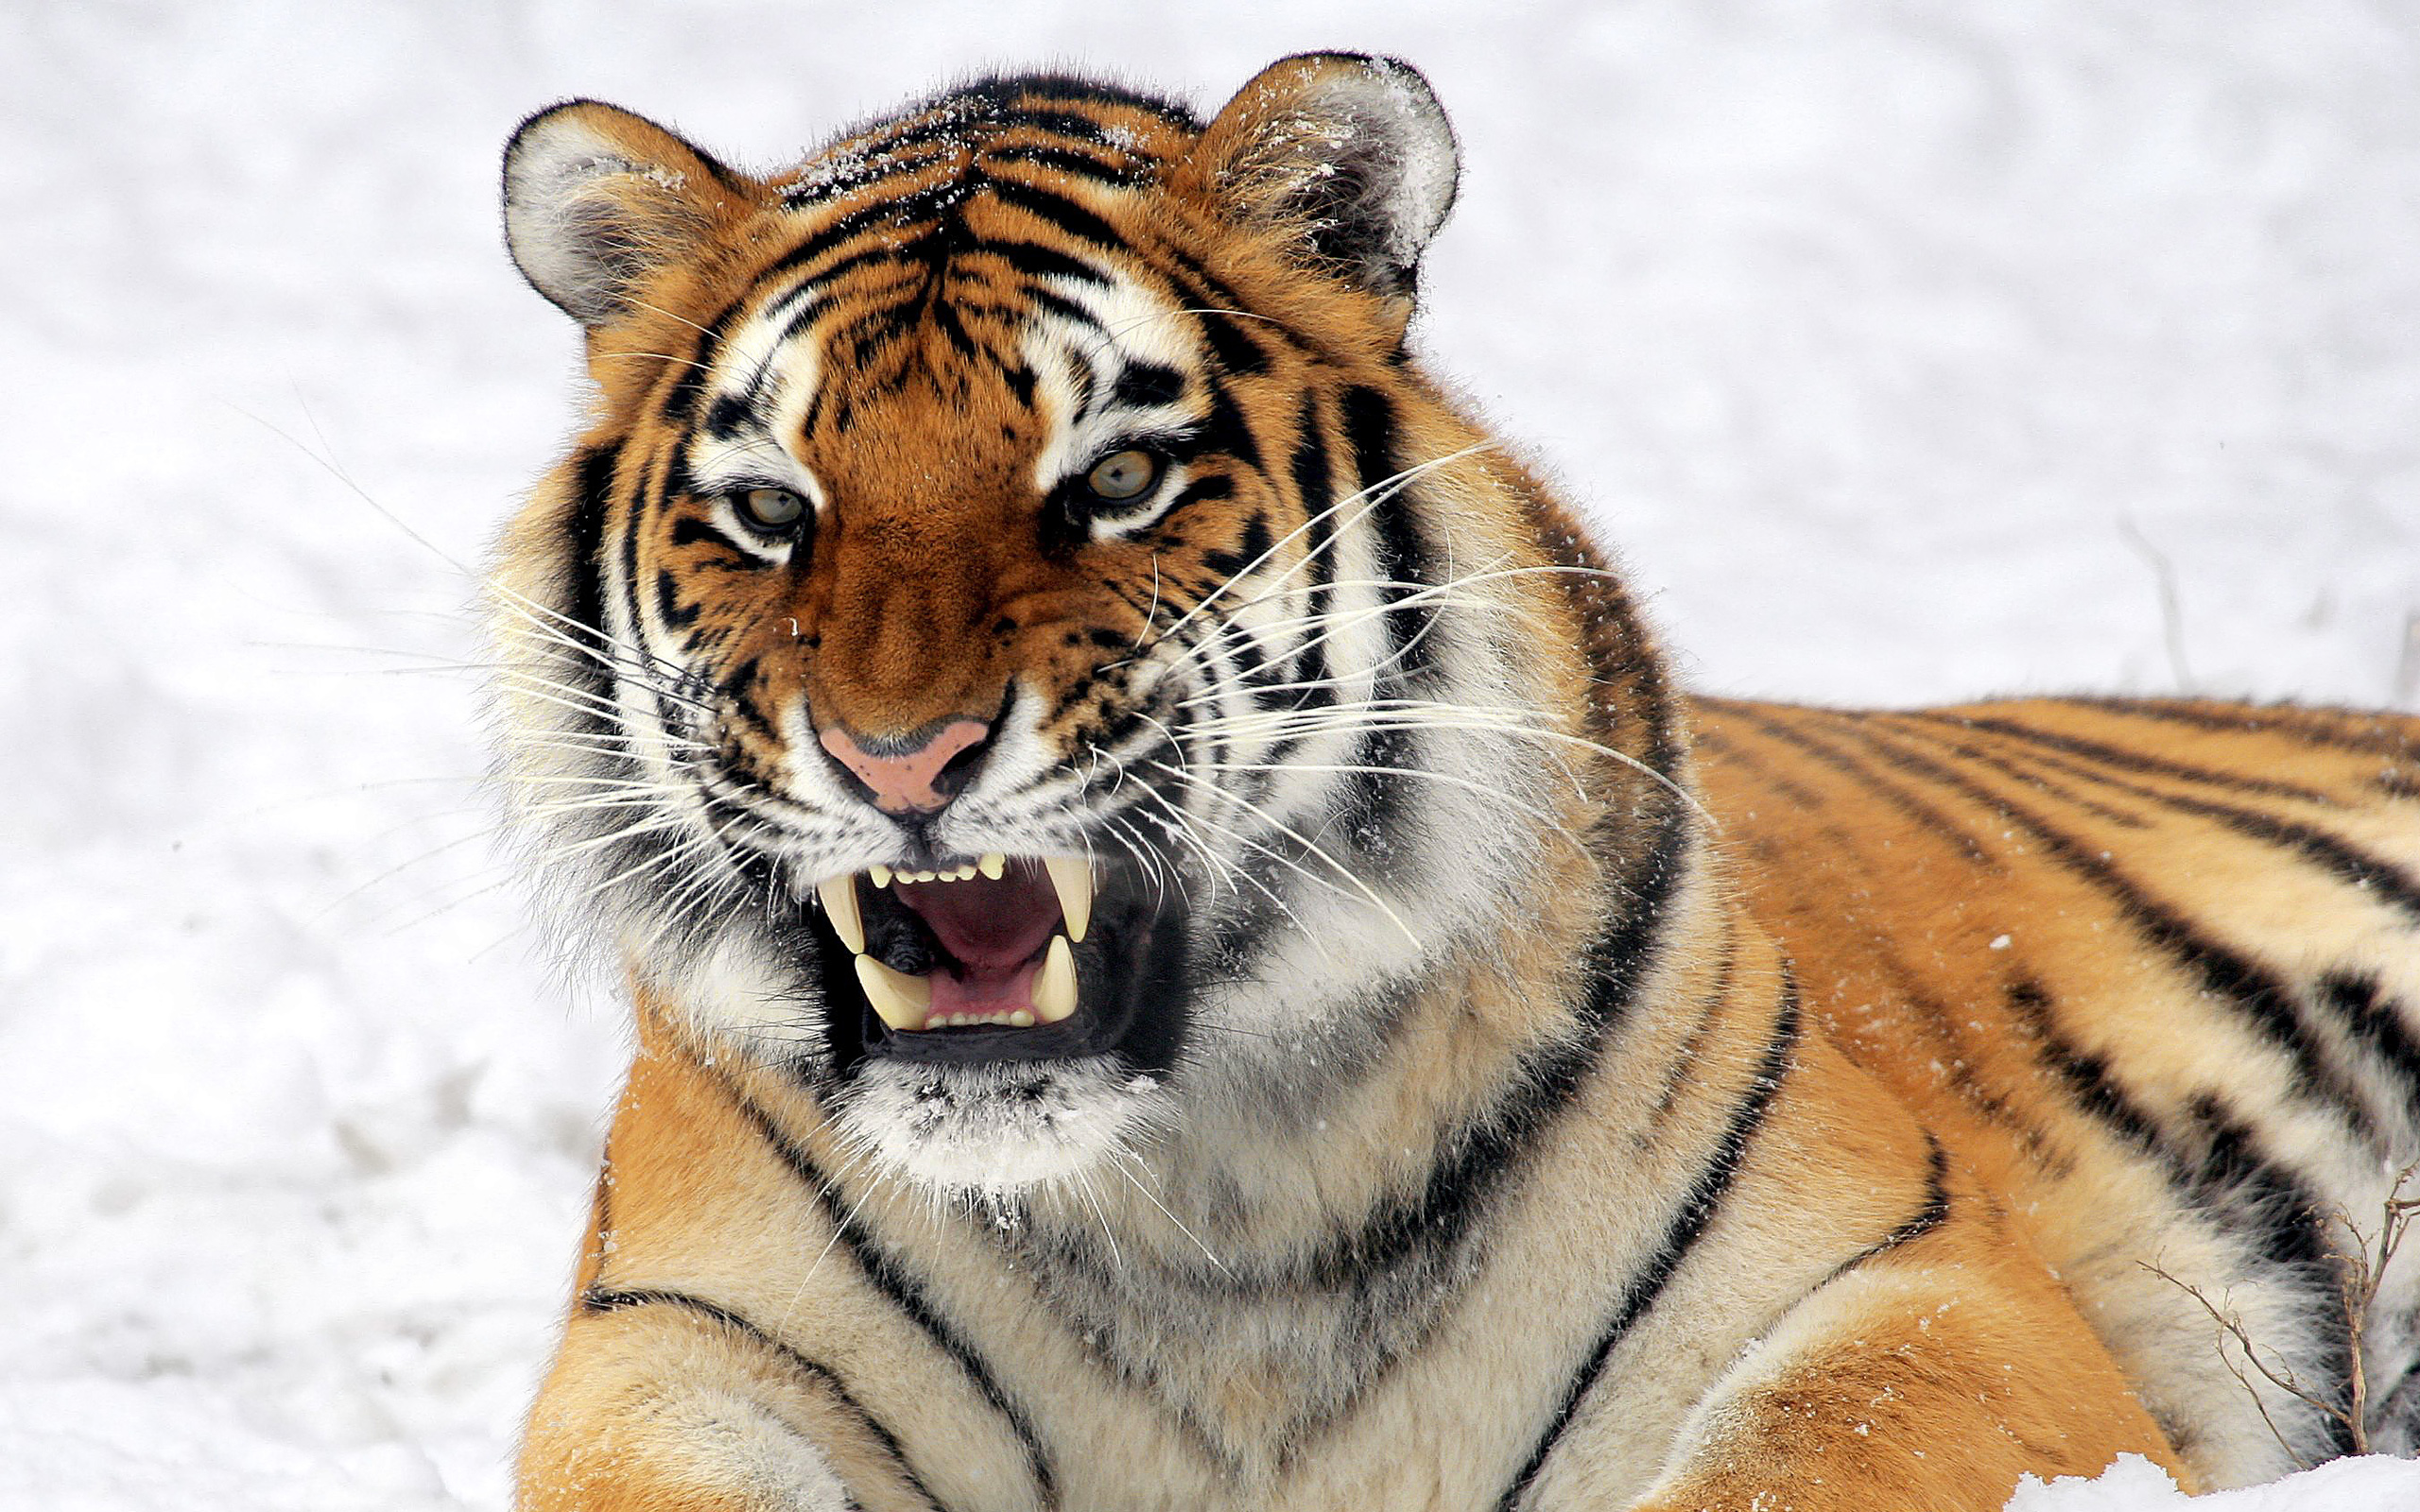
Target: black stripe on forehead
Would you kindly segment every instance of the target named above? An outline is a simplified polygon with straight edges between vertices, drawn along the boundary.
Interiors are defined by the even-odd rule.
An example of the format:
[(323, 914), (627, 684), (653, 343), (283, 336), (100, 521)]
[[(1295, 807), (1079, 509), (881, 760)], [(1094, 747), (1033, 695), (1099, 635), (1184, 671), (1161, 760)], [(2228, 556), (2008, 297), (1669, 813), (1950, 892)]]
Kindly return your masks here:
[(1069, 198), (1042, 187), (1017, 180), (988, 179), (981, 182), (982, 191), (998, 202), (1027, 212), (1070, 236), (1114, 253), (1132, 253), (1132, 248), (1123, 234), (1104, 219)]
[(1119, 403), (1135, 407), (1158, 407), (1174, 404), (1183, 398), (1186, 380), (1182, 370), (1154, 362), (1128, 357), (1114, 386), (1113, 398)]
[(952, 178), (858, 206), (840, 215), (807, 236), (765, 269), (759, 281), (812, 265), (817, 259), (876, 229), (893, 229), (936, 217), (960, 205), (971, 190), (961, 178)]

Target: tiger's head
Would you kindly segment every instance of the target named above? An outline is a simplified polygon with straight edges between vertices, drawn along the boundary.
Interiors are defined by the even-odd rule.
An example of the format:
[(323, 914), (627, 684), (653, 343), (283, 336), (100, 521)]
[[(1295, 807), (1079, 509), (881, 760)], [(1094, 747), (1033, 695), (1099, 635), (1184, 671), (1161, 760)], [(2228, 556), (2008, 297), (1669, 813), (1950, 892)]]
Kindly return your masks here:
[(695, 1035), (792, 1068), (886, 1165), (941, 1187), (1005, 1192), (1071, 1173), (1166, 1125), (1314, 1115), (1319, 1091), (1377, 1053), (1399, 988), (1503, 923), (1578, 747), (1594, 737), (1570, 592), (1538, 576), (1581, 549), (1538, 514), (1528, 482), (1453, 411), (1405, 353), (1418, 260), (1454, 198), (1457, 154), (1447, 122), (1417, 72), (1386, 59), (1317, 54), (1273, 64), (1205, 125), (1176, 105), (1063, 77), (994, 78), (860, 129), (788, 173), (752, 178), (626, 111), (575, 101), (527, 121), (505, 162), (507, 235), (528, 281), (584, 327), (595, 421), (506, 533), (495, 579), (507, 784), (543, 874)]

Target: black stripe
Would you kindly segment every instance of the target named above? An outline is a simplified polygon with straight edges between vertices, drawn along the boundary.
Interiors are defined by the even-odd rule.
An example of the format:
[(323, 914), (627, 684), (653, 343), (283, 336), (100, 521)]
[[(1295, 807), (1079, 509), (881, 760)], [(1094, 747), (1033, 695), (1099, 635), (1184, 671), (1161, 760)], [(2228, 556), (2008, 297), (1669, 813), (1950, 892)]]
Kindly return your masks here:
[(1178, 369), (1162, 364), (1128, 358), (1114, 386), (1113, 396), (1117, 402), (1133, 406), (1161, 406), (1175, 404), (1183, 397), (1185, 386), (1184, 375)]
[(713, 357), (718, 351), (725, 332), (740, 305), (736, 302), (721, 310), (695, 337), (689, 361), (677, 369), (678, 375), (667, 388), (661, 414), (668, 423), (685, 424), (693, 419)]
[(935, 297), (927, 301), (930, 318), (955, 350), (964, 358), (971, 361), (982, 358), (986, 352), (965, 329), (955, 309), (948, 301)]
[(2340, 971), (2322, 977), (2318, 985), (2320, 998), (2340, 1015), (2348, 1027), (2388, 1066), (2402, 1084), (2402, 1107), (2414, 1110), (2413, 1118), (2420, 1121), (2420, 1041), (2377, 977)]
[(768, 266), (756, 281), (758, 286), (774, 276), (804, 266), (865, 232), (879, 226), (896, 227), (929, 218), (963, 200), (966, 187), (955, 180), (945, 180), (854, 209), (839, 215), (807, 236)]
[(658, 569), (655, 585), (658, 613), (665, 624), (675, 630), (685, 630), (697, 621), (703, 602), (684, 604), (681, 601), (677, 577), (671, 571)]
[(720, 547), (746, 560), (750, 559), (739, 544), (716, 527), (709, 520), (694, 515), (684, 515), (674, 522), (669, 542), (675, 549), (703, 544)]
[(2036, 751), (2022, 751), (2016, 760), (2007, 759), (1979, 745), (1947, 736), (1938, 728), (1888, 713), (1865, 716), (1891, 723), (1898, 731), (1927, 742), (1979, 767), (1997, 772), (2073, 809), (2080, 810), (2118, 828), (2138, 830), (2152, 828), (2152, 821), (2134, 812), (2115, 808), (2044, 775), (2044, 769), (2130, 792), (2147, 792), (2074, 763)]
[(777, 1354), (795, 1370), (817, 1381), (838, 1400), (880, 1445), (924, 1501), (937, 1509), (942, 1505), (910, 1464), (897, 1436), (855, 1397), (835, 1368), (814, 1360), (737, 1312), (689, 1294), (662, 1288), (600, 1289), (591, 1288), (579, 1300), (583, 1311), (597, 1315), (636, 1307), (658, 1305), (673, 1307), (699, 1314)]
[(2231, 790), (2291, 799), (2325, 806), (2340, 806), (2336, 798), (2319, 790), (2221, 770), (2146, 754), (2082, 737), (2042, 730), (2006, 717), (1956, 715), (1935, 711), (1911, 712), (1910, 717), (1989, 731), (2141, 774), (2162, 776)]
[(2143, 893), (2113, 863), (2035, 813), (1989, 791), (1966, 776), (1927, 757), (1885, 743), (1871, 729), (1858, 729), (1857, 736), (1889, 765), (1958, 792), (1982, 808), (2031, 832), (2055, 863), (2099, 890), (2143, 937), (2200, 979), (2204, 991), (2235, 1004), (2298, 1067), (2306, 1093), (2334, 1105), (2359, 1138), (2371, 1142), (2377, 1132), (2366, 1104), (2326, 1057), (2325, 1049), (2296, 1010), (2289, 984), (2194, 928), (2186, 918)]
[(1248, 467), (1258, 469), (1262, 460), (1259, 447), (1239, 407), (1236, 404), (1226, 385), (1213, 376), (1208, 382), (1209, 411), (1201, 424), (1199, 444), (1203, 451), (1223, 452)]
[(1362, 500), (1355, 509), (1372, 524), (1378, 576), (1400, 585), (1378, 589), (1378, 596), (1389, 610), (1378, 623), (1395, 646), (1384, 680), (1404, 685), (1419, 681), (1434, 669), (1435, 652), (1427, 642), (1436, 623), (1434, 602), (1406, 603), (1426, 581), (1427, 550), (1408, 480), (1397, 478), (1396, 417), (1392, 400), (1376, 389), (1357, 385), (1345, 390), (1341, 403), (1342, 426), (1354, 457)]
[(1027, 291), (1027, 297), (1030, 302), (1099, 334), (1104, 339), (1110, 335), (1090, 310), (1049, 290), (1035, 288)]
[[(2420, 884), (2394, 865), (2371, 854), (2333, 833), (2297, 820), (2123, 781), (2083, 765), (2038, 758), (2048, 765), (2175, 811), (2212, 819), (2241, 835), (2299, 853), (2347, 884), (2381, 897), (2415, 920), (2420, 920)], [(1951, 747), (1997, 766), (2002, 765), (1965, 747)], [(2099, 812), (2099, 806), (2067, 794), (2069, 800)], [(1935, 716), (1918, 715), (1939, 723), (1949, 723)]]
[[(1167, 243), (1157, 249), (1175, 270), (1168, 278), (1203, 327), (1220, 359), (1232, 374), (1258, 373), (1269, 366), (1270, 359), (1256, 338), (1267, 334), (1315, 357), (1338, 361), (1305, 335), (1268, 315), (1253, 312), (1251, 303), (1181, 247)], [(1253, 335), (1249, 335), (1227, 319), (1231, 313), (1248, 318)]]
[(1714, 1031), (1730, 999), (1738, 953), (1739, 922), (1737, 913), (1726, 916), (1721, 957), (1708, 990), (1698, 1005), (1697, 1021), (1666, 1070), (1663, 1085), (1642, 1128), (1632, 1136), (1642, 1150), (1651, 1147), (1676, 1106), (1688, 1081), (1700, 1074), (1703, 1046)]
[[(825, 303), (815, 301), (810, 298), (848, 274), (871, 266), (894, 266), (911, 262), (930, 238), (930, 234), (903, 243), (881, 241), (838, 257), (790, 286), (765, 307), (761, 318), (769, 321), (788, 316), (779, 340), (786, 342), (798, 336), (828, 311)], [(808, 305), (793, 314), (788, 313), (799, 304)]]
[(1901, 784), (1888, 781), (1832, 744), (1743, 704), (1724, 706), (1772, 739), (1796, 749), (1845, 778), (1857, 787), (1877, 799), (1926, 832), (1956, 847), (1972, 865), (1995, 873), (2006, 870), (2003, 861), (1984, 849), (1970, 832), (1939, 809), (1911, 794)]
[(1098, 96), (1063, 93), (1053, 95), (1021, 83), (1015, 104), (994, 117), (1002, 127), (1024, 127), (1104, 146), (1115, 146), (1105, 128), (1096, 119), (1077, 112), (1032, 106), (1025, 101), (1033, 98), (1056, 98), (1072, 101), (1096, 101)]
[(785, 745), (785, 736), (757, 701), (755, 691), (759, 683), (760, 660), (751, 655), (720, 679), (717, 685), (726, 697), (725, 716), (749, 728), (769, 746), (778, 750)]
[[(1248, 519), (1244, 535), (1235, 549), (1216, 548), (1203, 550), (1201, 554), (1201, 564), (1229, 581), (1256, 562), (1262, 562), (1272, 545), (1272, 541), (1264, 516), (1256, 511)], [(1219, 478), (1230, 485), (1217, 496), (1224, 496), (1232, 491), (1232, 479), (1220, 473)]]
[(1069, 235), (1113, 252), (1128, 252), (1131, 249), (1126, 239), (1112, 224), (1070, 198), (1030, 184), (1008, 180), (989, 180), (982, 185), (994, 199), (1032, 215)]
[(981, 240), (969, 247), (969, 253), (987, 253), (998, 257), (1028, 277), (1064, 277), (1103, 288), (1111, 285), (1113, 280), (1097, 266), (1056, 249), (1035, 243), (1017, 240)]
[[(686, 470), (678, 442), (666, 446), (653, 468), (655, 476), (633, 492), (618, 539), (622, 581), (622, 604), (635, 655), (653, 662), (648, 627), (642, 604), (643, 589), (638, 576), (642, 522), (670, 495), (685, 487)], [(681, 724), (657, 678), (642, 679), (648, 688), (658, 722), (666, 730), (680, 730)]]
[[(1414, 730), (1398, 727), (1384, 727), (1361, 731), (1340, 765), (1373, 768), (1338, 775), (1330, 805), (1333, 831), (1348, 839), (1359, 854), (1383, 869), (1399, 857), (1399, 842), (1418, 779), (1377, 768), (1418, 770), (1424, 765)], [(1253, 671), (1273, 665), (1265, 658)]]
[(709, 406), (704, 425), (707, 433), (719, 439), (730, 439), (755, 419), (753, 402), (755, 393), (752, 392), (740, 395), (719, 394)]
[(1657, 1298), (1722, 1205), (1741, 1167), (1747, 1146), (1764, 1122), (1791, 1062), (1803, 1019), (1795, 984), (1785, 977), (1781, 1008), (1762, 1061), (1707, 1161), (1675, 1211), (1659, 1247), (1632, 1277), (1614, 1314), (1566, 1387), (1565, 1393), (1523, 1467), (1497, 1503), (1499, 1512), (1510, 1512), (1536, 1478), (1603, 1371), (1614, 1349)]
[(1229, 376), (1246, 376), (1264, 372), (1270, 366), (1268, 354), (1257, 343), (1245, 335), (1238, 325), (1219, 310), (1189, 305), (1188, 312), (1195, 316), (1209, 344), (1217, 366)]
[(2244, 836), (2294, 851), (2352, 886), (2375, 894), (2416, 921), (2420, 921), (2420, 885), (2409, 873), (2328, 832), (2296, 821), (2234, 806), (2119, 783), (2115, 783), (2169, 808), (2213, 819)]
[[(621, 450), (619, 441), (593, 447), (578, 455), (574, 466), (577, 491), (565, 520), (568, 569), (563, 614), (575, 626), (570, 634), (581, 644), (581, 651), (567, 658), (564, 671), (585, 692), (606, 704), (613, 700), (612, 681), (603, 659), (611, 656), (604, 627), (602, 541)], [(587, 716), (598, 725), (605, 722), (601, 713)]]
[(1016, 146), (988, 149), (981, 155), (986, 165), (1003, 163), (1032, 163), (1111, 187), (1121, 188), (1130, 186), (1141, 177), (1133, 168), (1112, 163), (1093, 154), (1067, 147), (1042, 146)]
[(1058, 1507), (1059, 1495), (1049, 1460), (1027, 1414), (1003, 1391), (981, 1354), (943, 1318), (925, 1297), (918, 1281), (887, 1254), (842, 1202), (833, 1182), (811, 1157), (789, 1138), (769, 1112), (733, 1082), (723, 1078), (722, 1089), (792, 1173), (811, 1192), (840, 1245), (877, 1291), (959, 1365), (989, 1405), (1000, 1415), (1022, 1449), (1046, 1507)]
[(2319, 1204), (2299, 1180), (2261, 1151), (2256, 1133), (2234, 1114), (2216, 1093), (2203, 1092), (2188, 1101), (2187, 1112), (2204, 1141), (2197, 1175), (2203, 1189), (2212, 1194), (2231, 1194), (2263, 1218), (2263, 1257), (2285, 1265), (2310, 1266), (2327, 1258), (2327, 1243), (2322, 1232)]
[(1309, 1273), (1324, 1286), (1370, 1270), (1396, 1267), (1420, 1253), (1447, 1253), (1470, 1232), (1490, 1196), (1521, 1175), (1533, 1159), (1538, 1140), (1562, 1115), (1599, 1069), (1606, 1044), (1635, 1005), (1638, 992), (1663, 957), (1664, 911), (1684, 876), (1691, 834), (1690, 811), (1676, 799), (1668, 799), (1657, 820), (1654, 842), (1614, 889), (1624, 900), (1584, 953), (1585, 991), (1576, 1009), (1581, 1034), (1526, 1057), (1512, 1081), (1515, 1091), (1481, 1117), (1447, 1137), (1416, 1201), (1374, 1214), (1357, 1232), (1314, 1261)]
[[(2304, 1292), (2304, 1311), (2313, 1329), (2326, 1331), (2329, 1350), (2319, 1391), (2340, 1382), (2349, 1390), (2352, 1352), (2351, 1320), (2344, 1312), (2338, 1267), (2319, 1202), (2298, 1179), (2261, 1150), (2257, 1137), (2217, 1095), (2205, 1093), (2191, 1100), (2187, 1111), (2205, 1141), (2199, 1176), (2205, 1192), (2230, 1200), (2238, 1224), (2247, 1213), (2258, 1223), (2264, 1257), (2282, 1268), (2284, 1280)], [(2350, 1426), (2323, 1409), (2314, 1414), (2334, 1455), (2356, 1452)]]
[(2140, 1151), (2167, 1166), (2171, 1184), (2183, 1191), (2191, 1188), (2191, 1173), (2166, 1144), (2155, 1120), (2128, 1095), (2115, 1078), (2108, 1058), (2083, 1049), (2064, 1034), (2052, 1018), (2052, 998), (2039, 983), (2021, 977), (2007, 984), (2003, 995), (2034, 1046), (2039, 1058), (2066, 1087), (2078, 1105)]
[(1948, 1219), (1951, 1200), (1946, 1182), (1947, 1158), (1945, 1147), (1930, 1130), (1926, 1131), (1928, 1153), (1927, 1196), (1916, 1213), (1876, 1242), (1834, 1268), (1822, 1284), (1825, 1285), (1876, 1258), (1927, 1234)]
[[(1038, 119), (1045, 113), (1022, 103), (1032, 99), (1131, 109), (1156, 115), (1187, 129), (1199, 125), (1191, 112), (1181, 105), (1121, 86), (1080, 76), (1049, 73), (992, 77), (968, 87), (967, 94), (973, 98), (997, 102), (1001, 107), (1021, 109)], [(1083, 121), (1093, 128), (1087, 138), (1099, 134), (1101, 129), (1087, 117), (1052, 111), (1047, 114)]]
[[(1165, 514), (1173, 515), (1189, 505), (1202, 501), (1227, 498), (1233, 494), (1235, 479), (1232, 474), (1219, 473), (1198, 478), (1182, 490), (1172, 501)], [(1115, 518), (1104, 511), (1096, 511), (1100, 518)], [(1214, 553), (1205, 553), (1204, 561)]]
[(1360, 490), (1367, 495), (1388, 482), (1397, 471), (1394, 442), (1395, 416), (1392, 403), (1384, 393), (1365, 386), (1348, 387), (1341, 397), (1341, 412), (1344, 434), (1354, 457)]
[(2362, 716), (2331, 710), (2287, 707), (2252, 708), (2199, 704), (2187, 701), (2104, 696), (2072, 700), (2088, 707), (2126, 715), (2230, 734), (2271, 733), (2283, 735), (2308, 745), (2408, 763), (2420, 761), (2420, 737), (2411, 731), (2409, 716), (2368, 715), (2366, 728), (2354, 727)]
[(1947, 1153), (1936, 1135), (1927, 1130), (1926, 1134), (1928, 1151), (1927, 1190), (1925, 1203), (1916, 1213), (1890, 1232), (1860, 1259), (1865, 1259), (1910, 1243), (1935, 1229), (1948, 1219), (1951, 1200), (1947, 1186)]
[[(1289, 458), (1289, 471), (1305, 515), (1304, 558), (1300, 569), (1307, 577), (1305, 610), (1310, 631), (1300, 645), (1293, 680), (1309, 685), (1297, 690), (1292, 706), (1298, 710), (1335, 701), (1334, 690), (1325, 685), (1332, 674), (1321, 626), (1333, 600), (1335, 523), (1333, 514), (1333, 474), (1318, 390), (1305, 390), (1297, 418), (1297, 438)], [(1298, 741), (1290, 737), (1272, 747), (1270, 760), (1282, 760)]]
[(613, 506), (622, 445), (618, 440), (580, 452), (575, 462), (576, 494), (565, 520), (567, 541), (562, 613), (569, 645), (554, 666), (558, 675), (587, 697), (572, 700), (560, 716), (576, 731), (619, 737), (623, 733), (618, 717), (608, 712), (616, 706), (615, 668), (620, 657), (604, 626), (604, 534)]

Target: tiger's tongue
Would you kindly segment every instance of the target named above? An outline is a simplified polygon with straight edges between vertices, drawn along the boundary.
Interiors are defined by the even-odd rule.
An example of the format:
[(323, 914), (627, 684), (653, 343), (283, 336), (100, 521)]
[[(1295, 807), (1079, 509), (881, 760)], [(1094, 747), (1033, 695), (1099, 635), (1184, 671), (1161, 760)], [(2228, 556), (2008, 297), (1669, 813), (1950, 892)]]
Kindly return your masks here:
[(1018, 862), (998, 881), (980, 877), (965, 882), (896, 884), (899, 901), (921, 917), (955, 963), (955, 969), (933, 973), (937, 991), (945, 978), (958, 977), (971, 989), (1006, 988), (1044, 946), (1062, 921), (1062, 909), (1048, 877), (1039, 868)]

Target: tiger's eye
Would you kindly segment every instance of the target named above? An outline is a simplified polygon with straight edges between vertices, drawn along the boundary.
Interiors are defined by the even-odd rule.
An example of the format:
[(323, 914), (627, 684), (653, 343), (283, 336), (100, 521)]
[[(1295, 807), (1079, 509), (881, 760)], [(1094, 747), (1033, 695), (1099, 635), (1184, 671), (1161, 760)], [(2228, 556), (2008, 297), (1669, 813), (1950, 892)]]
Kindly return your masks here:
[(1150, 453), (1138, 449), (1129, 449), (1113, 454), (1097, 463), (1087, 475), (1086, 484), (1093, 493), (1105, 500), (1123, 501), (1133, 499), (1148, 491), (1158, 479), (1160, 460)]
[(795, 491), (775, 488), (753, 488), (741, 492), (736, 499), (736, 509), (748, 523), (768, 532), (779, 532), (795, 524), (805, 511), (805, 501)]

